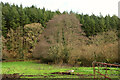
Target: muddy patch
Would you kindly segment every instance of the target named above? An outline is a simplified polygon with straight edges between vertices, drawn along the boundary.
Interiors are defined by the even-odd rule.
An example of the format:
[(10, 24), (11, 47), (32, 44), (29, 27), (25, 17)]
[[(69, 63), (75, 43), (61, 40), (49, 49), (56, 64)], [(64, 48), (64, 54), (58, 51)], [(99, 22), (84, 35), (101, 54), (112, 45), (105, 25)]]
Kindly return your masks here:
[(93, 76), (93, 74), (81, 74), (73, 72), (74, 73), (68, 72), (54, 72), (50, 74), (59, 74), (66, 75), (70, 75), (83, 76)]
[(24, 75), (21, 77), (41, 77), (45, 78), (52, 77), (56, 77), (54, 75), (50, 75), (46, 76), (42, 75)]
[[(9, 74), (2, 74), (2, 78), (7, 79), (7, 78), (18, 79), (28, 77), (37, 77), (44, 78), (55, 77), (57, 76), (53, 74), (66, 75), (74, 75), (79, 76), (83, 77), (81, 76), (85, 77), (89, 76), (93, 76), (93, 74), (81, 74), (73, 72), (74, 73), (68, 72), (54, 72), (52, 73), (48, 73), (52, 75), (22, 75), (24, 74), (20, 75), (19, 73)], [(47, 74), (46, 72), (45, 74)]]
[(2, 78), (21, 78), (19, 77), (23, 76), (18, 73), (13, 73), (15, 74), (2, 74)]
[(22, 77), (22, 78), (29, 77), (43, 77), (43, 78), (56, 77), (54, 75), (50, 75), (46, 76), (42, 75), (22, 75), (24, 74), (20, 75), (19, 73), (16, 73), (12, 74), (2, 74), (2, 78), (7, 79), (7, 78), (18, 79)]

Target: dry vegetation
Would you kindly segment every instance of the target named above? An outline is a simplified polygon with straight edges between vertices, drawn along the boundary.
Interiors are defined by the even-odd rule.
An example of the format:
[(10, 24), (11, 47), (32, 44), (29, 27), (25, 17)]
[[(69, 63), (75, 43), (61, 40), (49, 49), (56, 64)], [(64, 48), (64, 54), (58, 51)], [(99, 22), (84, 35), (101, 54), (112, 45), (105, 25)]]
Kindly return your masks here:
[(60, 64), (67, 63), (73, 65), (81, 65), (90, 66), (92, 62), (92, 61), (96, 60), (96, 61), (113, 62), (117, 62), (118, 58), (118, 51), (117, 34), (116, 36), (117, 32), (118, 31), (114, 31), (116, 30), (106, 32), (96, 35), (97, 36), (87, 38), (81, 28), (81, 24), (79, 22), (73, 14), (72, 15), (64, 14), (66, 15), (62, 15), (56, 16), (51, 20), (48, 22), (47, 27), (42, 34), (40, 38), (40, 42), (37, 45), (33, 53), (33, 56), (37, 58), (42, 60), (44, 62), (62, 63)]
[(4, 38), (2, 38), (3, 44), (3, 48), (2, 52), (3, 54), (3, 58), (8, 59), (17, 59), (22, 58), (26, 59), (30, 58), (28, 59), (32, 58), (32, 55), (33, 49), (37, 43), (38, 42), (39, 42), (38, 38), (42, 32), (43, 30), (43, 26), (42, 28), (41, 24), (37, 23), (33, 23), (31, 24), (25, 25), (24, 27), (24, 31), (23, 33), (23, 29), (22, 27), (18, 27), (16, 30), (10, 29), (7, 35), (7, 38), (2, 37)]
[[(68, 63), (69, 61), (70, 55), (72, 51), (75, 48), (80, 45), (83, 45), (80, 43), (83, 42), (85, 42), (83, 41), (88, 39), (82, 35), (84, 35), (84, 33), (81, 29), (79, 22), (74, 15), (59, 15), (61, 16), (56, 16), (51, 20), (48, 22), (47, 27), (42, 34), (41, 38), (40, 36), (40, 41), (38, 45), (36, 47), (33, 54), (34, 56), (34, 57), (38, 58), (42, 58), (46, 59), (45, 58), (53, 62), (58, 63), (58, 62), (65, 63), (63, 62)], [(81, 42), (80, 41), (81, 38)]]

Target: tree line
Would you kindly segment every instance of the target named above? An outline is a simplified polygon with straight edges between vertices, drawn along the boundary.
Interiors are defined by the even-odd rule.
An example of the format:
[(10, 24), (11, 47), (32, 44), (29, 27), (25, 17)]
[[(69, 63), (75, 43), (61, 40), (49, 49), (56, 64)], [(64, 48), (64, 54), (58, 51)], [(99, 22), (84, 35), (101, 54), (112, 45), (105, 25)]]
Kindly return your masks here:
[(24, 9), (22, 5), (19, 6), (14, 4), (10, 5), (9, 3), (2, 3), (1, 1), (2, 7), (2, 27), (3, 25), (2, 30), (3, 30), (2, 32), (4, 37), (6, 37), (6, 35), (10, 29), (10, 28), (15, 29), (20, 26), (23, 28), (25, 24), (36, 23), (41, 23), (43, 27), (46, 27), (46, 22), (47, 22), (52, 18), (53, 18), (54, 15), (59, 14), (57, 15), (64, 14), (75, 14), (76, 16), (79, 20), (81, 24), (83, 24), (82, 28), (86, 34), (87, 37), (96, 35), (98, 33), (107, 31), (113, 29), (118, 29), (119, 25), (119, 23), (120, 19), (115, 15), (114, 15), (111, 17), (110, 15), (106, 15), (104, 18), (102, 14), (98, 15), (100, 16), (95, 16), (94, 14), (90, 15), (86, 14), (85, 15), (83, 14), (79, 14), (72, 11), (69, 12), (65, 11), (62, 13), (58, 10), (54, 11), (54, 12), (50, 10), (46, 10), (45, 8), (41, 9), (36, 7), (37, 6), (32, 5), (31, 7), (25, 7)]
[(85, 32), (87, 37), (88, 36), (92, 36), (96, 35), (101, 32), (105, 32), (109, 30), (116, 29), (118, 30), (119, 26), (120, 19), (115, 15), (112, 16), (112, 18), (109, 14), (104, 17), (103, 16), (101, 13), (100, 16), (96, 16), (93, 14), (90, 16), (86, 14), (87, 15), (80, 14), (76, 14), (78, 19), (79, 19), (80, 23), (83, 24), (82, 28)]

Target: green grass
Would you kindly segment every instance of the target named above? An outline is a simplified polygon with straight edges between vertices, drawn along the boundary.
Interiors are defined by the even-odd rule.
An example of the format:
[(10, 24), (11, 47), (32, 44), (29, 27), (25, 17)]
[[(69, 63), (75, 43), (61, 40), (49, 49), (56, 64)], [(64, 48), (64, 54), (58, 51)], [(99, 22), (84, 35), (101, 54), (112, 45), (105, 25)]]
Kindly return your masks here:
[[(36, 75), (36, 76), (30, 77), (24, 77), (27, 78), (42, 78), (46, 76), (50, 78), (85, 78), (85, 77), (89, 78), (92, 76), (87, 77), (89, 76), (85, 76), (69, 75), (53, 74), (50, 73), (57, 72), (65, 72), (69, 70), (75, 70), (75, 73), (84, 74), (93, 74), (93, 68), (91, 67), (72, 67), (60, 66), (54, 65), (42, 64), (30, 61), (23, 61), (21, 62), (3, 62), (2, 65), (2, 74), (12, 74), (17, 73), (25, 75)], [(105, 71), (106, 70), (101, 70), (104, 75)], [(108, 74), (111, 74), (111, 71), (108, 71)], [(114, 69), (116, 68), (112, 68), (110, 69)], [(41, 76), (37, 76), (38, 75), (42, 75)], [(95, 68), (96, 70), (98, 69), (96, 68)], [(22, 78), (24, 78), (23, 76)]]

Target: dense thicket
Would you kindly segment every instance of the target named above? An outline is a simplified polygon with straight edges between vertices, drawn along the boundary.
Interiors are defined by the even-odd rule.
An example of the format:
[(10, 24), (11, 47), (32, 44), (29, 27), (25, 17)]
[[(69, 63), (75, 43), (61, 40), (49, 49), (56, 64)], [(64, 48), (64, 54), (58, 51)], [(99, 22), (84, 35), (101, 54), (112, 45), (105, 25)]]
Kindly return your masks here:
[(2, 33), (3, 31), (3, 35), (5, 38), (6, 34), (10, 28), (15, 29), (20, 26), (24, 26), (25, 24), (34, 23), (41, 23), (43, 27), (46, 27), (46, 22), (48, 22), (54, 15), (55, 14), (69, 14), (73, 13), (76, 14), (76, 15), (79, 20), (81, 24), (83, 24), (82, 28), (85, 32), (87, 37), (88, 36), (92, 36), (98, 34), (96, 33), (107, 31), (111, 29), (117, 29), (120, 21), (117, 16), (113, 15), (112, 18), (110, 15), (106, 15), (104, 18), (100, 13), (100, 16), (95, 16), (94, 14), (90, 16), (86, 14), (86, 15), (75, 13), (71, 11), (69, 13), (65, 11), (62, 13), (58, 10), (54, 12), (53, 12), (49, 10), (45, 10), (45, 8), (41, 9), (36, 7), (32, 5), (31, 7), (27, 7), (23, 8), (22, 5), (18, 6), (19, 5), (11, 5), (8, 3), (3, 3), (1, 2), (3, 10), (2, 8), (2, 17), (3, 15), (2, 20), (3, 29)]
[(3, 37), (2, 40), (2, 45), (3, 43), (2, 48), (3, 46), (2, 50), (3, 58), (9, 59), (13, 58), (14, 59), (29, 59), (27, 58), (31, 59), (32, 57), (32, 53), (35, 46), (39, 41), (39, 39), (38, 39), (41, 34), (43, 30), (43, 28), (41, 24), (37, 23), (31, 23), (33, 24), (28, 24), (24, 26), (24, 33), (23, 30), (22, 31), (21, 27), (17, 27), (17, 28), (16, 30), (10, 29), (7, 34), (6, 38)]

